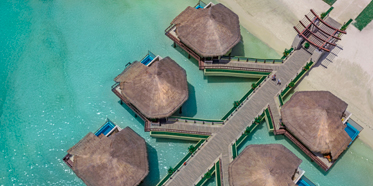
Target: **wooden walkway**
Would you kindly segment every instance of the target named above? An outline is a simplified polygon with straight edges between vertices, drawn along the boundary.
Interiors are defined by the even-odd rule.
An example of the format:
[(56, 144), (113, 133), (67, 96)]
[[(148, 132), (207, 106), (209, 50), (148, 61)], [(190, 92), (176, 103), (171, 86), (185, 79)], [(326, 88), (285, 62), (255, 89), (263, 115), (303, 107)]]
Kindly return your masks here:
[(249, 124), (251, 124), (255, 117), (263, 111), (263, 109), (269, 105), (272, 111), (274, 120), (277, 128), (279, 125), (279, 115), (275, 101), (275, 98), (279, 93), (296, 75), (310, 59), (311, 55), (303, 49), (300, 50), (296, 51), (288, 58), (286, 62), (279, 66), (276, 73), (277, 77), (281, 79), (282, 85), (276, 85), (276, 82), (269, 79), (250, 97), (248, 101), (244, 103), (236, 113), (222, 126), (220, 130), (216, 131), (200, 151), (199, 150), (193, 158), (167, 183), (167, 185), (184, 186), (182, 185), (188, 186), (193, 185), (207, 170), (210, 165), (220, 156), (222, 157), (222, 165), (223, 185), (229, 185), (228, 167), (230, 162), (230, 150), (231, 145), (242, 133)]

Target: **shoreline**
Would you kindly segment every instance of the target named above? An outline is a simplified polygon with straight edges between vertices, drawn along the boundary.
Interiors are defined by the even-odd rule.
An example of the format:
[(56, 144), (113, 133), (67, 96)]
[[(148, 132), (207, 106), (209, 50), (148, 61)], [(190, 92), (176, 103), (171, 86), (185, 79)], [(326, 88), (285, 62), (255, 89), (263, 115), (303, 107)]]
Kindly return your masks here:
[[(347, 29), (347, 33), (338, 44), (342, 46), (343, 50), (337, 56), (331, 64), (326, 68), (318, 64), (313, 68), (295, 88), (294, 91), (313, 90), (326, 90), (331, 92), (343, 100), (348, 104), (348, 110), (353, 113), (351, 118), (361, 125), (365, 129), (359, 134), (359, 138), (373, 150), (373, 123), (369, 124), (373, 119), (373, 63), (369, 62), (373, 58), (372, 47), (369, 42), (373, 40), (373, 21), (362, 31), (360, 31), (351, 24)], [(261, 40), (281, 55), (285, 48), (290, 48), (292, 41), (296, 34), (292, 27), (309, 12), (310, 7), (318, 13), (326, 11), (330, 6), (325, 3), (321, 0), (311, 2), (304, 0), (277, 1), (273, 0), (254, 1), (240, 0), (217, 0), (234, 11), (240, 17), (240, 24), (252, 34)], [(334, 9), (329, 16), (338, 21), (342, 24), (350, 18), (355, 18), (365, 7), (370, 2), (365, 0), (354, 0), (355, 4), (350, 7), (346, 8), (345, 3), (346, 0), (339, 0), (333, 5)]]

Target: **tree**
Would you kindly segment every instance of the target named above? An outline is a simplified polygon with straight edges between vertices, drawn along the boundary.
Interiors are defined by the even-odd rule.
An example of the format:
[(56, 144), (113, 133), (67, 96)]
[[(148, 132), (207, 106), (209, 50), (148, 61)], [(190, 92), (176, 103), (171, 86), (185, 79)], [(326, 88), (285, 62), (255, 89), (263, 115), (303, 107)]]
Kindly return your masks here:
[(291, 88), (295, 86), (295, 84), (296, 83), (292, 82), (290, 83), (289, 83), (288, 87)]
[(258, 124), (260, 123), (261, 119), (258, 117), (255, 118), (255, 123)]
[(233, 105), (235, 108), (239, 106), (240, 105), (240, 101), (234, 101)]
[(188, 147), (188, 149), (190, 153), (194, 153), (196, 149), (196, 148), (192, 145)]
[(212, 176), (209, 170), (206, 174), (205, 172), (204, 178), (207, 179), (211, 178)]
[(258, 86), (257, 85), (256, 83), (252, 83), (251, 87), (253, 88), (251, 89), (254, 89)]
[(175, 170), (170, 166), (168, 170), (168, 174), (173, 174)]
[(251, 132), (250, 131), (249, 127), (247, 127), (244, 133), (246, 135), (247, 135)]
[(307, 49), (311, 46), (310, 45), (308, 42), (306, 42), (304, 47)]

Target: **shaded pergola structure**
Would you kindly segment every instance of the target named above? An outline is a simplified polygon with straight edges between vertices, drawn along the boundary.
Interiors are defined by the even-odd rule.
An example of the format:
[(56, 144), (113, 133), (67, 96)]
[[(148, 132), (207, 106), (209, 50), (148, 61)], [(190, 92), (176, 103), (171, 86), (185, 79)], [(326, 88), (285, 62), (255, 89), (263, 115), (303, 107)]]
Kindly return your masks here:
[[(312, 45), (315, 50), (316, 48), (320, 56), (325, 52), (331, 52), (332, 48), (336, 46), (336, 42), (341, 39), (342, 34), (346, 34), (346, 32), (340, 29), (341, 25), (337, 22), (329, 17), (322, 19), (311, 9), (309, 13), (301, 20), (299, 22), (294, 28), (298, 34), (294, 40), (292, 47), (296, 50), (300, 48), (302, 43), (305, 41)], [(318, 61), (313, 61), (316, 62)]]

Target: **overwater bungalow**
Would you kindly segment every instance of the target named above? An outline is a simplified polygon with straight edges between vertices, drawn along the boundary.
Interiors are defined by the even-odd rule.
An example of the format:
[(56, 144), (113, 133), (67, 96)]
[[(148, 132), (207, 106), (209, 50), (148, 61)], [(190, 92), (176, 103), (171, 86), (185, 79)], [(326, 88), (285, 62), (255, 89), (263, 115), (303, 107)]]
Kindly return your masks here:
[(229, 166), (229, 185), (233, 186), (260, 185), (282, 186), (283, 185), (294, 185), (302, 175), (298, 174), (299, 170), (299, 166), (303, 160), (300, 159), (294, 154), (284, 146), (280, 144), (267, 144), (265, 145), (249, 145), (241, 152), (239, 156), (232, 161)]
[(201, 6), (201, 2), (194, 7), (188, 7), (175, 18), (171, 23), (170, 27), (166, 29), (166, 35), (177, 44), (192, 56), (199, 62), (211, 63), (215, 60), (219, 60), (222, 55), (229, 55), (232, 49), (241, 39), (239, 20), (238, 16), (232, 11), (220, 3), (215, 5), (212, 2), (205, 6)]
[(100, 186), (104, 185), (121, 186), (134, 186), (139, 184), (147, 175), (149, 171), (146, 145), (145, 140), (130, 128), (126, 126), (126, 128), (113, 134), (108, 137), (102, 133), (98, 136), (92, 133), (89, 133), (75, 145), (67, 151), (68, 155), (63, 159), (84, 183), (89, 186)]
[[(328, 91), (301, 91), (295, 93), (288, 102), (283, 105), (281, 109), (282, 121), (286, 131), (288, 131), (293, 136), (312, 153), (311, 156), (316, 156), (321, 161), (322, 168), (327, 171), (343, 152), (351, 143), (352, 139), (346, 131), (350, 129), (344, 124), (345, 118), (350, 113), (346, 111), (348, 104)], [(316, 163), (320, 165), (320, 161)]]
[(173, 60), (169, 57), (162, 58), (157, 56), (147, 65), (141, 62), (136, 61), (131, 64), (120, 74), (114, 79), (117, 83), (113, 89), (114, 93), (118, 95), (124, 103), (128, 105), (133, 111), (143, 119), (149, 121), (149, 120), (154, 124), (158, 123), (162, 120), (170, 116), (181, 107), (184, 102), (188, 99), (188, 87), (186, 75), (186, 71)]

